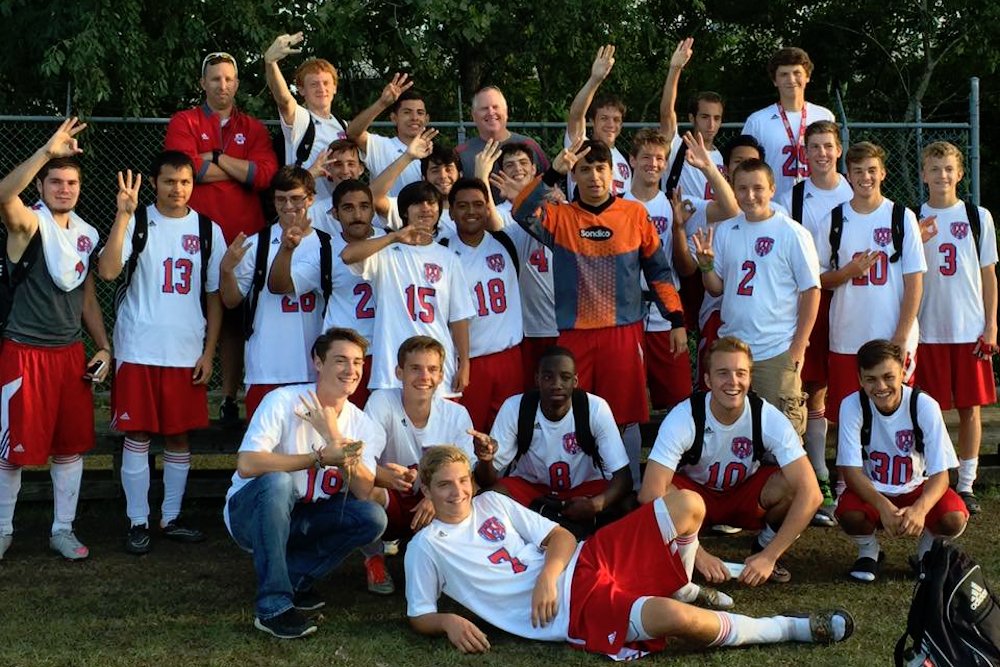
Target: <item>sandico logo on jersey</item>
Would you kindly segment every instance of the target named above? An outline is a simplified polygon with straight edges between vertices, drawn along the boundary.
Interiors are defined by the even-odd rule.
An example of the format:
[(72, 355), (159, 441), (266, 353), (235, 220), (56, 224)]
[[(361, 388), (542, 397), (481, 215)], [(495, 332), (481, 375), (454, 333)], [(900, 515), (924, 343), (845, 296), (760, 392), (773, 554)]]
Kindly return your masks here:
[(85, 235), (80, 235), (77, 240), (77, 249), (79, 252), (90, 253), (92, 249), (92, 242), (90, 238)]
[(752, 455), (753, 447), (752, 442), (750, 439), (743, 437), (737, 437), (732, 439), (731, 449), (733, 454), (737, 457), (743, 459), (750, 457)]
[(489, 268), (495, 272), (499, 273), (503, 271), (505, 267), (505, 262), (503, 256), (498, 253), (486, 257), (486, 263)]
[(496, 517), (489, 517), (478, 529), (478, 534), (486, 540), (492, 542), (502, 541), (506, 535), (506, 530), (504, 524)]
[(667, 230), (669, 222), (667, 218), (662, 216), (649, 216), (649, 220), (651, 221), (658, 233), (662, 233)]
[(967, 236), (969, 228), (969, 222), (952, 222), (950, 225), (951, 234), (957, 239), (963, 239)]
[(770, 237), (758, 237), (755, 242), (755, 251), (757, 255), (763, 257), (770, 253), (774, 245), (774, 239)]
[(896, 447), (904, 453), (909, 453), (913, 448), (915, 443), (915, 439), (913, 430), (896, 431)]
[(613, 234), (612, 230), (603, 226), (598, 225), (578, 230), (580, 238), (596, 241), (604, 241), (612, 238)]
[(197, 254), (200, 249), (200, 239), (198, 235), (182, 235), (182, 246), (184, 250), (190, 254)]
[(424, 263), (424, 276), (425, 280), (433, 284), (439, 281), (442, 276), (442, 267), (436, 264), (430, 263)]
[(881, 247), (887, 246), (892, 240), (891, 228), (880, 227), (873, 230), (873, 236), (874, 242)]
[(563, 447), (566, 452), (570, 454), (576, 454), (582, 451), (577, 442), (577, 437), (575, 432), (571, 433), (568, 433), (563, 436)]

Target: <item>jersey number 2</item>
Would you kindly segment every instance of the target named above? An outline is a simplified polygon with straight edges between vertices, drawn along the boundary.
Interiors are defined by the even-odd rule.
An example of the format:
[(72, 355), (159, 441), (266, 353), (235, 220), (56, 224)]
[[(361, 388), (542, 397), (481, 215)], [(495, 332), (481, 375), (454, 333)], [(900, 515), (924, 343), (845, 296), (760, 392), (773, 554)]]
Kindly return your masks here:
[(753, 294), (753, 286), (750, 284), (755, 276), (756, 269), (755, 262), (747, 259), (742, 266), (742, 270), (746, 272), (740, 282), (737, 291), (737, 295), (750, 296)]

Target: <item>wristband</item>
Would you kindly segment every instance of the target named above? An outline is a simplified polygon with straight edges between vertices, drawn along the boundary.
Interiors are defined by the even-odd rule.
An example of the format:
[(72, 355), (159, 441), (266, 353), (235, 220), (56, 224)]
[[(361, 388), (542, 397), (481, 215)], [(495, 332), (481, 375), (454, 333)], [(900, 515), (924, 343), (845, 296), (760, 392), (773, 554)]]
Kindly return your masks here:
[(212, 151), (212, 158), (211, 162), (218, 166), (219, 164), (219, 159), (222, 154), (222, 151), (217, 149)]
[(706, 265), (699, 264), (699, 269), (702, 273), (706, 273), (710, 272), (714, 270), (714, 261)]

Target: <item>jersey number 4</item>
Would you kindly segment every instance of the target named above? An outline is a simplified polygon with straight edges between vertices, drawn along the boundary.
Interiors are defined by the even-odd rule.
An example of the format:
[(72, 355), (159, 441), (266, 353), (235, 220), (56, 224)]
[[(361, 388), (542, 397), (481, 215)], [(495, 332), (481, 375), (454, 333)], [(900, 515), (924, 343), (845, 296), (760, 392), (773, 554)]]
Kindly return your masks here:
[(506, 548), (502, 548), (488, 555), (488, 561), (494, 564), (510, 563), (513, 573), (518, 574), (528, 570), (527, 566), (517, 558), (510, 555)]
[(410, 284), (405, 290), (408, 312), (412, 321), (418, 321), (429, 324), (434, 322), (435, 318), (435, 312), (433, 300), (436, 294), (435, 288), (419, 287)]

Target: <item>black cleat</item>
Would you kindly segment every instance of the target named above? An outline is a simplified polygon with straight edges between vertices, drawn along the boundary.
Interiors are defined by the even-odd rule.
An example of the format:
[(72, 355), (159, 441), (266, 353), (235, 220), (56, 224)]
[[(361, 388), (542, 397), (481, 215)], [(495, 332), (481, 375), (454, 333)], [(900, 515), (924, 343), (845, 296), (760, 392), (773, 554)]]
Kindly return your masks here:
[(304, 637), (317, 631), (318, 626), (304, 617), (301, 612), (293, 607), (275, 617), (268, 619), (262, 619), (255, 616), (254, 626), (258, 629), (280, 639), (294, 639)]
[(967, 510), (971, 516), (980, 513), (982, 509), (978, 499), (972, 491), (964, 492), (958, 494), (964, 502)]
[(302, 612), (307, 612), (316, 611), (325, 607), (327, 602), (311, 590), (303, 590), (294, 592), (293, 601), (294, 608)]
[(151, 546), (150, 531), (146, 524), (131, 526), (128, 531), (125, 544), (125, 548), (126, 552), (136, 555), (143, 555), (150, 552)]
[(161, 528), (162, 534), (168, 538), (182, 543), (186, 543), (190, 544), (203, 542), (205, 539), (204, 534), (199, 530), (184, 524), (178, 517)]

